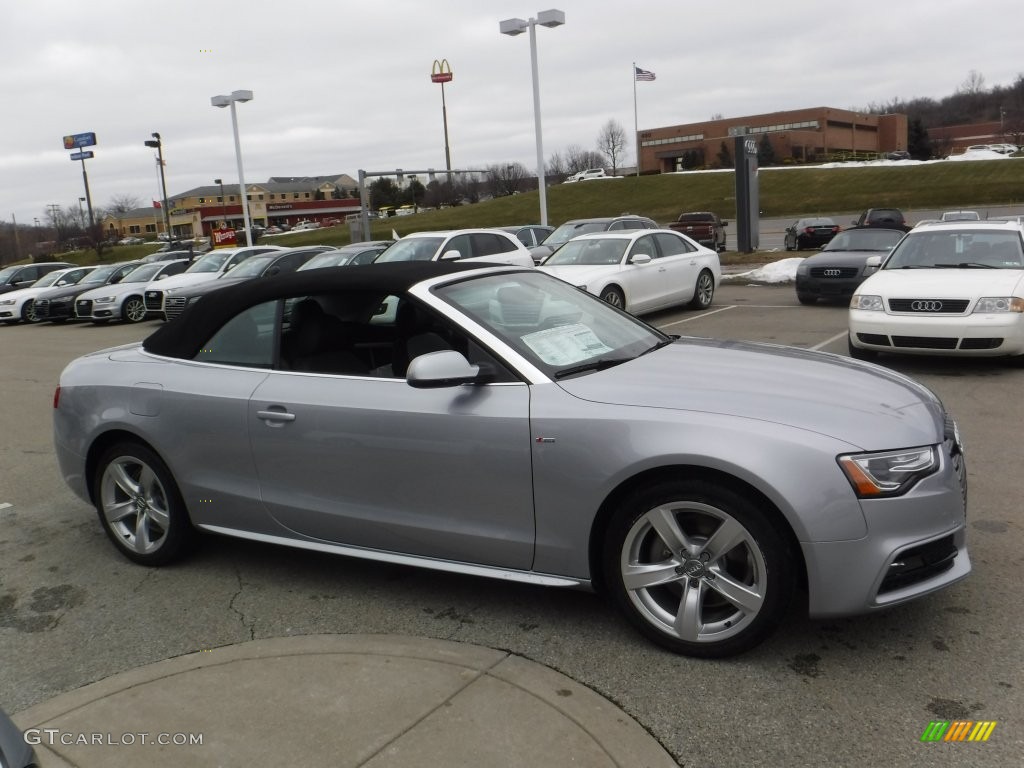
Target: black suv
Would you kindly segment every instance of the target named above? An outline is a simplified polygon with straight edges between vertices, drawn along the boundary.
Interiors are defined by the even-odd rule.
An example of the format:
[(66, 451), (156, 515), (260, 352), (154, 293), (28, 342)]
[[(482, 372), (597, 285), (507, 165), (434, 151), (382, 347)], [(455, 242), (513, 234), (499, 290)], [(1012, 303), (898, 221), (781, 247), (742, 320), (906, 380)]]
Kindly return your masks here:
[(903, 214), (899, 209), (889, 208), (873, 208), (866, 211), (860, 215), (858, 219), (853, 221), (854, 226), (881, 227), (891, 229), (900, 229), (906, 232), (910, 231), (911, 227), (907, 225)]
[(0, 270), (0, 294), (28, 287), (38, 279), (55, 270), (76, 266), (75, 264), (60, 262), (47, 262), (13, 266)]

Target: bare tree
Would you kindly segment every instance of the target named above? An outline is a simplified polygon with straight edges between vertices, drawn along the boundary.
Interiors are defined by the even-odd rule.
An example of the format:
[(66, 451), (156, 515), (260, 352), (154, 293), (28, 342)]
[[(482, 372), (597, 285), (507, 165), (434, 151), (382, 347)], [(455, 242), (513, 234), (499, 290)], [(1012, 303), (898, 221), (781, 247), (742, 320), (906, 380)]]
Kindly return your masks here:
[(141, 202), (138, 197), (130, 194), (120, 194), (112, 197), (108, 206), (108, 211), (113, 214), (122, 214), (141, 207)]
[(711, 114), (710, 120), (715, 121), (724, 119), (723, 118), (723, 114), (719, 112), (718, 112)]
[(967, 78), (957, 89), (956, 93), (974, 95), (984, 93), (986, 89), (984, 76), (980, 73), (972, 69), (969, 73)]
[(545, 174), (548, 180), (552, 180), (563, 181), (569, 174), (566, 162), (563, 156), (560, 152), (554, 152), (549, 157), (546, 166)]
[(590, 150), (585, 150), (578, 145), (571, 145), (566, 148), (566, 154), (565, 152), (567, 171), (570, 173), (574, 173), (592, 168), (605, 167), (607, 160), (601, 153)]
[(528, 174), (526, 167), (522, 163), (516, 162), (490, 165), (487, 169), (486, 180), (490, 194), (494, 197), (508, 196), (522, 191), (523, 183)]
[(597, 150), (610, 160), (612, 168), (612, 176), (616, 175), (619, 160), (624, 157), (627, 146), (627, 140), (626, 133), (622, 125), (614, 119), (609, 119), (602, 128), (598, 135), (597, 142)]

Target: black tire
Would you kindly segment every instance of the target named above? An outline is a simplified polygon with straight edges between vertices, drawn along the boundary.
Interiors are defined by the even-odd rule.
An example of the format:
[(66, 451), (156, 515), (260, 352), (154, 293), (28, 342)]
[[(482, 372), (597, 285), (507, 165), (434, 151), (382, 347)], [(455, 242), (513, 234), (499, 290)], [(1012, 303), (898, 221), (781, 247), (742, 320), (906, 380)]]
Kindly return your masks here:
[(788, 252), (792, 250), (793, 250), (790, 245), (789, 242), (788, 237), (784, 237), (784, 250)]
[(797, 236), (794, 240), (794, 246), (793, 250), (799, 252), (802, 248), (801, 242), (799, 236)]
[(706, 309), (710, 306), (713, 300), (715, 289), (714, 278), (710, 271), (705, 269), (701, 271), (697, 278), (693, 297), (689, 303), (690, 308), (701, 310)]
[(600, 293), (600, 299), (613, 306), (626, 312), (626, 306), (623, 291), (616, 286), (608, 286)]
[(103, 527), (110, 539), (124, 556), (137, 563), (149, 566), (163, 565), (177, 559), (187, 551), (195, 536), (186, 507), (173, 477), (163, 461), (149, 447), (133, 442), (117, 443), (104, 451), (96, 465), (93, 489), (96, 509)]
[(855, 347), (852, 342), (852, 340), (848, 335), (848, 356), (854, 359), (864, 361), (873, 361), (877, 359), (878, 353), (872, 350)]
[(121, 314), (123, 321), (127, 323), (136, 323), (141, 322), (146, 319), (147, 313), (144, 301), (141, 297), (135, 296), (129, 296), (123, 301)]
[(797, 298), (800, 304), (805, 305), (813, 305), (817, 303), (817, 297), (813, 295), (804, 293), (797, 292)]
[[(615, 603), (637, 630), (656, 643), (676, 653), (703, 658), (718, 658), (740, 654), (758, 645), (774, 631), (783, 618), (796, 588), (795, 556), (779, 531), (777, 521), (745, 496), (731, 489), (697, 479), (667, 481), (641, 489), (626, 499), (609, 524), (603, 547), (604, 580)], [(729, 544), (717, 551), (714, 535), (724, 535)], [(689, 600), (697, 608), (693, 616), (686, 616), (683, 605)], [(626, 587), (626, 576), (632, 571), (631, 587)]]

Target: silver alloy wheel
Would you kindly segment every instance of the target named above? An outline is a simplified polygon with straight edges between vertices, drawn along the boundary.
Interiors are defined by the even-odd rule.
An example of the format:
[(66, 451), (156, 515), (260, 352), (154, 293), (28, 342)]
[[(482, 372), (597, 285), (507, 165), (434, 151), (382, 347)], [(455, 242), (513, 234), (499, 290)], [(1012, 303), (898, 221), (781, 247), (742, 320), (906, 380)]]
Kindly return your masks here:
[(141, 322), (145, 319), (147, 312), (145, 305), (142, 299), (137, 297), (130, 297), (124, 301), (123, 310), (123, 314), (126, 320), (133, 323)]
[(714, 288), (714, 281), (711, 274), (706, 271), (702, 271), (698, 276), (695, 290), (694, 297), (691, 303), (693, 307), (702, 309), (710, 306), (713, 300)]
[(168, 534), (170, 522), (169, 504), (166, 491), (153, 469), (135, 456), (121, 456), (111, 461), (105, 468), (100, 483), (100, 504), (107, 526), (125, 548), (141, 554), (153, 553), (161, 547)]
[(735, 518), (720, 508), (695, 501), (680, 501), (662, 504), (639, 516), (625, 537), (620, 554), (620, 571), (628, 599), (651, 626), (672, 637), (690, 643), (717, 643), (740, 634), (752, 624), (762, 609), (766, 597), (767, 571), (764, 556), (752, 534)]
[(619, 309), (624, 309), (624, 299), (620, 291), (614, 287), (610, 287), (605, 289), (600, 298), (610, 305)]
[(40, 320), (35, 311), (35, 302), (30, 299), (24, 303), (22, 310), (22, 317), (25, 322), (32, 323), (38, 323)]

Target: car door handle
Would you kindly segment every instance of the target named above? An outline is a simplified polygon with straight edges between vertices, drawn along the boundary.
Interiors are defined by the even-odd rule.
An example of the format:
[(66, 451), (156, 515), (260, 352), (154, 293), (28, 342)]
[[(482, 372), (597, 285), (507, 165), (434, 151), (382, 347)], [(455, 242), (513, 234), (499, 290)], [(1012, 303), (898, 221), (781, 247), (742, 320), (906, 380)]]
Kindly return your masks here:
[(281, 410), (261, 410), (256, 413), (258, 418), (265, 421), (280, 422), (289, 422), (293, 421), (297, 418), (294, 414)]

